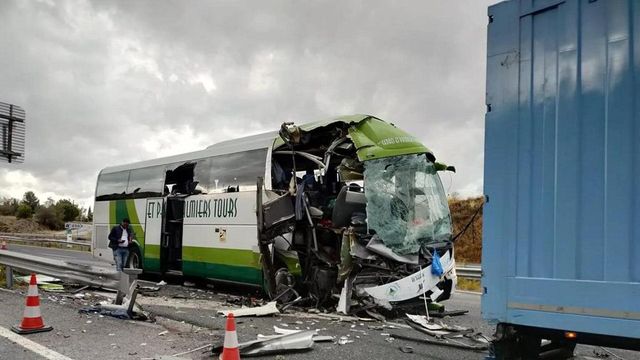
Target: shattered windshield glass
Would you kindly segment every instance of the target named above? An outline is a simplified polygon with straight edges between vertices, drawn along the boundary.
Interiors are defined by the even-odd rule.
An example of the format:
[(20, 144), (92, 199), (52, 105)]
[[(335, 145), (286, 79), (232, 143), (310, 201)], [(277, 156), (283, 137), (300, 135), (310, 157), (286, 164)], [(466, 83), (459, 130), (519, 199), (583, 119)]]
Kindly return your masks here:
[(364, 175), (366, 189), (365, 193), (367, 202), (367, 219), (369, 228), (375, 231), (384, 243), (395, 252), (402, 255), (417, 253), (421, 246), (449, 240), (451, 235), (451, 219), (447, 201), (442, 184), (434, 166), (424, 155), (416, 154), (406, 156), (392, 157), (366, 161)]

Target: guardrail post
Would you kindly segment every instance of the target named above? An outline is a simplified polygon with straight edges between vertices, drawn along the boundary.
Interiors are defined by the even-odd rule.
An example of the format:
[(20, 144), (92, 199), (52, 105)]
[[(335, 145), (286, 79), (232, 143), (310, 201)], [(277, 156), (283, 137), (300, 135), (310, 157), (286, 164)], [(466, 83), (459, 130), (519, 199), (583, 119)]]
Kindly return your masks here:
[(6, 276), (6, 286), (8, 289), (12, 289), (13, 287), (13, 268), (7, 265), (5, 268)]
[(130, 294), (131, 290), (130, 288), (132, 283), (134, 283), (139, 275), (143, 272), (141, 269), (128, 268), (124, 268), (122, 272), (120, 272), (120, 276), (119, 287), (116, 297), (115, 304), (119, 305), (123, 304), (124, 297)]

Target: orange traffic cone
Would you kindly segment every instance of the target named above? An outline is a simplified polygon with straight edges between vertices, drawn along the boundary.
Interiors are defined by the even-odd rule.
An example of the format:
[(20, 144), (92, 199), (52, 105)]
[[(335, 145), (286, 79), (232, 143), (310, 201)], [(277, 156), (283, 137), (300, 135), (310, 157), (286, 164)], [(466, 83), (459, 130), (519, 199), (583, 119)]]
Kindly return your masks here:
[(35, 273), (32, 272), (26, 301), (26, 305), (22, 321), (20, 325), (16, 325), (11, 327), (13, 331), (19, 334), (26, 334), (49, 331), (53, 328), (45, 325), (42, 318), (40, 308), (40, 302), (37, 285), (36, 277)]
[(227, 316), (226, 331), (224, 340), (223, 351), (219, 358), (221, 360), (239, 360), (240, 358), (239, 347), (236, 330), (234, 317), (232, 313), (229, 313)]
[(0, 250), (8, 250), (6, 241), (4, 240), (3, 240), (0, 247)]

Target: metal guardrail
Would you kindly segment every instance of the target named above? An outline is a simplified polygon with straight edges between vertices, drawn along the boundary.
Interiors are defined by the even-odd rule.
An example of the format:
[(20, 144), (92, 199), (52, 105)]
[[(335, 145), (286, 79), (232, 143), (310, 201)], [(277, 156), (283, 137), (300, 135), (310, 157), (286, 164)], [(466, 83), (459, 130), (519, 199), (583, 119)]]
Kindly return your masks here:
[(113, 269), (84, 264), (37, 256), (6, 250), (0, 250), (0, 263), (10, 268), (22, 270), (28, 272), (34, 272), (60, 278), (67, 281), (76, 282), (81, 284), (114, 289), (118, 289), (119, 285), (120, 274)]
[[(70, 281), (74, 281), (82, 284), (108, 288), (118, 288), (118, 282), (120, 278), (120, 274), (113, 269), (77, 263), (70, 261), (65, 261), (57, 259), (53, 259), (5, 250), (0, 250), (0, 264), (5, 265), (9, 268), (19, 269), (28, 272), (34, 272), (59, 278)], [(480, 265), (465, 265), (456, 267), (456, 275), (463, 278), (477, 279), (481, 279), (482, 270)]]
[(57, 247), (68, 245), (73, 245), (82, 248), (83, 251), (91, 251), (91, 243), (87, 241), (68, 241), (60, 239), (40, 237), (36, 237), (36, 238), (23, 235), (16, 236), (15, 234), (9, 235), (4, 234), (0, 232), (0, 241), (6, 241), (6, 242), (24, 245), (30, 245), (41, 246), (42, 244), (53, 245)]
[[(6, 237), (9, 238), (15, 238), (37, 240), (57, 240), (66, 241), (66, 234), (48, 233), (18, 233), (4, 232), (0, 232), (0, 238)], [(91, 241), (90, 237), (86, 239), (84, 236), (78, 237), (76, 235), (76, 241), (81, 242), (89, 242)]]
[(482, 273), (482, 269), (480, 265), (466, 265), (464, 266), (457, 266), (456, 269), (456, 273), (458, 277), (468, 278), (473, 279), (481, 279)]

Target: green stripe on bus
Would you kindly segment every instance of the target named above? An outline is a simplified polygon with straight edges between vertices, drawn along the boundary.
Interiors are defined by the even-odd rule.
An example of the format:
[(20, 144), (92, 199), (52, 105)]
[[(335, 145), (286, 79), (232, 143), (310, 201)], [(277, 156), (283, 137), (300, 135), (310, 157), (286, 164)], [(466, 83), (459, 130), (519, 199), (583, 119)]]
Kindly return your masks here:
[(115, 211), (116, 218), (115, 219), (115, 223), (119, 223), (123, 220), (121, 219), (128, 217), (127, 207), (126, 202), (125, 200), (116, 200), (115, 203), (116, 210)]
[(183, 261), (188, 261), (208, 263), (244, 267), (251, 267), (257, 269), (261, 269), (260, 258), (260, 254), (256, 253), (251, 250), (225, 249), (216, 248), (194, 247), (183, 247), (183, 251), (182, 255)]
[(160, 245), (145, 244), (143, 250), (142, 257), (143, 255), (143, 267), (145, 271), (156, 272), (160, 272)]
[(116, 201), (109, 201), (109, 224), (114, 225), (112, 224), (117, 224), (116, 215)]
[(160, 257), (160, 245), (156, 245), (149, 244), (145, 245), (145, 258), (154, 259), (159, 259)]
[(126, 211), (127, 209), (127, 214), (129, 219), (132, 224), (140, 224), (139, 218), (137, 212), (137, 210), (135, 206), (135, 200), (130, 199), (125, 201)]
[(279, 258), (284, 262), (289, 272), (290, 273), (297, 276), (302, 275), (300, 264), (298, 258), (289, 257), (285, 256), (280, 256)]
[(159, 272), (160, 270), (160, 259), (158, 258), (144, 258), (143, 263), (143, 265), (144, 271), (151, 272)]
[(196, 276), (214, 279), (232, 281), (263, 286), (262, 271), (253, 267), (236, 266), (221, 264), (216, 264), (208, 262), (188, 261), (183, 261), (183, 274), (191, 276)]

